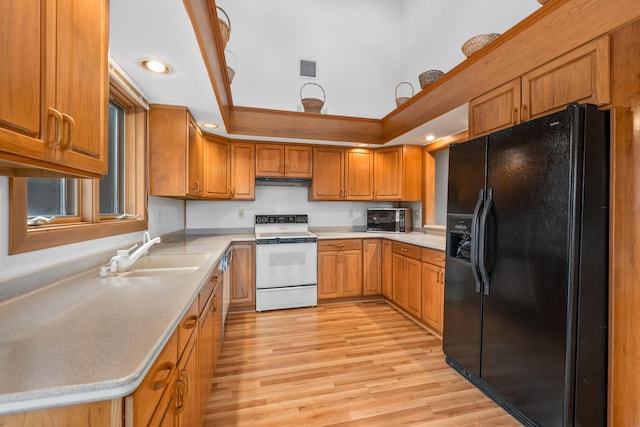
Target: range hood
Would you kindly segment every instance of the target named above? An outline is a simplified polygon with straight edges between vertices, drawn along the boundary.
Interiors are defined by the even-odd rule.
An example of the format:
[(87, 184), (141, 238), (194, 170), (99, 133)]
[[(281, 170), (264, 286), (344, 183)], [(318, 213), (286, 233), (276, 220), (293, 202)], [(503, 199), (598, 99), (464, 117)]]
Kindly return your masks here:
[(280, 178), (266, 177), (256, 178), (256, 185), (265, 186), (279, 186), (302, 187), (308, 187), (311, 182), (311, 178), (298, 178), (284, 177)]

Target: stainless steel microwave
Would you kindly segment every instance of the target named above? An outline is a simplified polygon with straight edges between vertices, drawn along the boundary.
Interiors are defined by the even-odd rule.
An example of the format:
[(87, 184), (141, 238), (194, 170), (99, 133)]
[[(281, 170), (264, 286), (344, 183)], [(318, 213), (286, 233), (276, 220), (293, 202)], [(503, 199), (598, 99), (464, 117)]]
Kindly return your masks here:
[(411, 216), (412, 218), (411, 208), (369, 208), (367, 211), (367, 231), (374, 232), (385, 232), (406, 233), (411, 232), (412, 228), (411, 223)]

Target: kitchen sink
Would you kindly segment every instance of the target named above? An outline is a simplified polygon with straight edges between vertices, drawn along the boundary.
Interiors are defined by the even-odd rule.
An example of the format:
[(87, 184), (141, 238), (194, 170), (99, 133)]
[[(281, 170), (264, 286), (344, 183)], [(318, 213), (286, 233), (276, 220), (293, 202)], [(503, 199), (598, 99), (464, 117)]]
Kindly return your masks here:
[(151, 254), (140, 257), (128, 270), (118, 274), (122, 277), (141, 277), (164, 276), (173, 276), (190, 274), (198, 269), (209, 257), (208, 253), (172, 254)]

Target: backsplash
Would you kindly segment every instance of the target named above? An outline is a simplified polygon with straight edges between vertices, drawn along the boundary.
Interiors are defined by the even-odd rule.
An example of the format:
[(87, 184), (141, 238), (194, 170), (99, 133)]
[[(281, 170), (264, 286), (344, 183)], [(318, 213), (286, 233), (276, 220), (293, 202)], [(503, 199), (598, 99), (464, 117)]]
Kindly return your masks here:
[(255, 201), (187, 201), (186, 227), (187, 233), (197, 231), (203, 232), (209, 229), (222, 229), (253, 230), (255, 214), (280, 214), (284, 213), (299, 214), (309, 214), (309, 229), (332, 227), (349, 230), (361, 228), (366, 226), (366, 208), (371, 207), (391, 207), (397, 204), (392, 202), (348, 202), (308, 201), (308, 187), (299, 187), (257, 186)]

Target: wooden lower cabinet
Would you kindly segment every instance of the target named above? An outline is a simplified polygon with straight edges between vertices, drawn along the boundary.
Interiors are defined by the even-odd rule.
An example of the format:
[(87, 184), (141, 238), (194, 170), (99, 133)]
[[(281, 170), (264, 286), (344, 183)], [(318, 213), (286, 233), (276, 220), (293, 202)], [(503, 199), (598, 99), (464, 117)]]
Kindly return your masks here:
[(421, 313), (421, 290), (420, 283), (421, 279), (420, 262), (414, 259), (394, 253), (392, 265), (393, 273), (392, 301), (411, 314), (419, 318)]
[(443, 328), (444, 284), (444, 277), (445, 255), (443, 251), (436, 250), (428, 248), (422, 248), (421, 256), (422, 262), (422, 311), (421, 320), (441, 336)]
[(201, 398), (199, 384), (198, 348), (199, 338), (197, 332), (192, 335), (184, 351), (183, 355), (179, 362), (175, 390), (175, 403), (177, 422), (178, 427), (186, 427), (197, 426), (201, 424), (201, 414), (200, 407)]
[[(0, 416), (0, 426), (5, 427), (65, 427), (78, 425), (96, 427), (111, 427), (122, 426), (122, 399), (117, 399), (60, 407), (43, 409)], [(78, 424), (80, 419), (84, 424)]]
[(363, 272), (362, 243), (361, 239), (347, 239), (343, 240), (327, 240), (318, 242), (318, 300), (345, 297), (363, 296)]
[(363, 239), (363, 293), (365, 296), (372, 295), (377, 295), (381, 294), (381, 243), (380, 239)]
[(249, 242), (247, 243), (236, 243), (232, 244), (232, 258), (229, 264), (228, 274), (224, 280), (230, 280), (230, 304), (231, 308), (255, 309), (255, 243)]
[(386, 240), (382, 240), (381, 247), (382, 252), (381, 255), (381, 280), (382, 292), (383, 296), (389, 299), (392, 299), (392, 285), (393, 281), (392, 270), (392, 245), (390, 241), (385, 239)]

